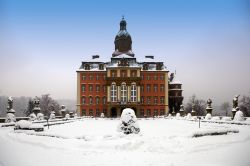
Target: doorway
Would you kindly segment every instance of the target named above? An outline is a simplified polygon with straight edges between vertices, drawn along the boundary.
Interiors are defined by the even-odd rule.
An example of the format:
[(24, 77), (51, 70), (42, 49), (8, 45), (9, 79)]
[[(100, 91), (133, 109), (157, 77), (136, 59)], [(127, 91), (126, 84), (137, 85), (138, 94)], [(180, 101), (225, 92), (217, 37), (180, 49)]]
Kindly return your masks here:
[(116, 118), (117, 116), (117, 109), (114, 107), (112, 107), (111, 110), (111, 114), (110, 114), (112, 118)]

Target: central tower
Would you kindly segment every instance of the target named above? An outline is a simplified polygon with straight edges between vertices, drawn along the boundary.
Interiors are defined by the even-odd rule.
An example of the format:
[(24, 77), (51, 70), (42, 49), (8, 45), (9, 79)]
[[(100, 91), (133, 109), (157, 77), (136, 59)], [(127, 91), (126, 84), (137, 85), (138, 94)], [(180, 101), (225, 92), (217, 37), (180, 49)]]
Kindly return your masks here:
[(126, 22), (124, 18), (124, 16), (120, 22), (120, 29), (115, 38), (114, 45), (115, 43), (115, 50), (113, 54), (112, 53), (112, 57), (115, 57), (121, 54), (126, 54), (130, 56), (134, 57), (134, 53), (132, 51), (132, 41), (131, 37), (126, 28), (127, 23)]

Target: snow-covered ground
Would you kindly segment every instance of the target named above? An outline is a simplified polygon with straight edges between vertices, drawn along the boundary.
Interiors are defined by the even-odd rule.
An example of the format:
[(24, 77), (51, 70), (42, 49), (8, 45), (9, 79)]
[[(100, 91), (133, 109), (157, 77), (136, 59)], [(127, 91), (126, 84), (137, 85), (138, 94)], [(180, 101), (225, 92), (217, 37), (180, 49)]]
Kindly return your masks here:
[[(201, 165), (204, 166), (210, 165), (229, 166), (250, 166), (250, 125), (240, 125), (209, 123), (201, 123), (201, 129), (198, 128), (198, 122), (192, 121), (169, 119), (147, 119), (138, 120), (141, 131), (140, 134), (125, 135), (116, 131), (119, 123), (119, 119), (112, 120), (108, 119), (85, 119), (60, 125), (51, 126), (43, 132), (25, 131), (14, 131), (12, 127), (4, 127), (0, 128), (0, 166), (58, 166), (79, 166), (97, 165), (104, 166), (167, 166)], [(231, 131), (227, 135), (192, 137), (196, 134), (208, 133), (216, 131), (220, 132)]]

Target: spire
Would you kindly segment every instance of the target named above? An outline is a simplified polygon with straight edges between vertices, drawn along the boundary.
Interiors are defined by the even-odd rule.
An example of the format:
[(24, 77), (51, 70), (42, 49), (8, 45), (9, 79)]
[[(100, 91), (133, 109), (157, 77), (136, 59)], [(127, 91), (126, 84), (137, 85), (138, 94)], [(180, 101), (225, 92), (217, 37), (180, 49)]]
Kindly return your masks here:
[(122, 15), (122, 19), (120, 23), (120, 30), (126, 30), (126, 22), (124, 18), (124, 15)]

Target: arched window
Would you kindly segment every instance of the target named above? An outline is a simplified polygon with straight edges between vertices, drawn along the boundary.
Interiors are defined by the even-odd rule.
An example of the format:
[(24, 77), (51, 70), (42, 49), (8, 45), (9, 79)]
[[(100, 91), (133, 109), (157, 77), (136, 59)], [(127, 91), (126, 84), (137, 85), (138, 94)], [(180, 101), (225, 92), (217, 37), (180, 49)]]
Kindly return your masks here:
[(136, 102), (136, 84), (133, 83), (131, 86), (131, 102)]
[(112, 83), (111, 86), (111, 102), (116, 102), (117, 100), (117, 87), (115, 83)]
[(98, 97), (96, 97), (96, 104), (99, 104), (100, 102), (100, 98)]
[(89, 99), (89, 104), (93, 104), (93, 97), (90, 96)]
[(82, 97), (82, 104), (85, 104), (86, 102), (86, 98), (84, 97)]
[(103, 100), (103, 104), (106, 104), (106, 97), (105, 96), (101, 99)]
[(127, 88), (126, 83), (122, 83), (121, 86), (121, 102), (127, 102)]

